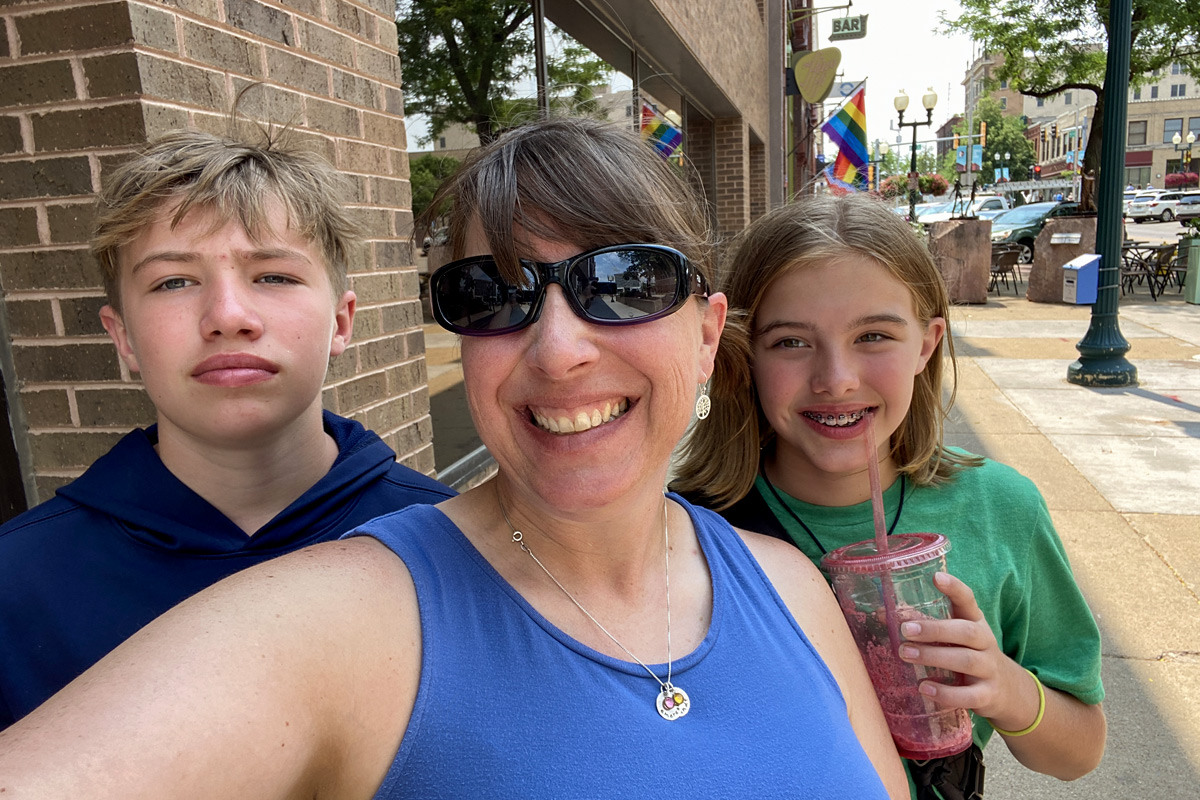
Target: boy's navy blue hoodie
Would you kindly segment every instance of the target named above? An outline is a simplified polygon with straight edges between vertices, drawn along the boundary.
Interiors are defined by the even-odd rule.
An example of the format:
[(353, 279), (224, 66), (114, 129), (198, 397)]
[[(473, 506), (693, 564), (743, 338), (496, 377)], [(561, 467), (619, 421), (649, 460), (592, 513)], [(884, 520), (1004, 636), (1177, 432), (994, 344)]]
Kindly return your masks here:
[(155, 452), (156, 427), (131, 431), (75, 481), (59, 490), (57, 496), (0, 527), (0, 730), (25, 715), (153, 619), (186, 598), (233, 573), (310, 544), (336, 538), (372, 518), (414, 504), (439, 502), (455, 493), (447, 487), (395, 462), (393, 452), (379, 437), (356, 422), (324, 412), (324, 428), (338, 443), (339, 454), (328, 474), (251, 537), (169, 472)]

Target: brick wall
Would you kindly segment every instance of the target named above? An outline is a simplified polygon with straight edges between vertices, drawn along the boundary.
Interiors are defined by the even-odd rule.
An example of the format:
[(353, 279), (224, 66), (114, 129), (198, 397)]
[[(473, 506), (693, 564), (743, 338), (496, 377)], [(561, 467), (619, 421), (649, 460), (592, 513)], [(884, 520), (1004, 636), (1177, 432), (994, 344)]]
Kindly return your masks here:
[(766, 141), (769, 123), (767, 31), (760, 0), (651, 0), (691, 53), (700, 54), (706, 71), (754, 131), (758, 139)]
[(768, 203), (768, 180), (766, 146), (760, 142), (751, 142), (749, 148), (748, 168), (749, 172), (749, 218), (752, 222), (767, 212)]
[(331, 365), (324, 393), (325, 406), (374, 428), (408, 465), (428, 473), (433, 469), (432, 435), (416, 272), (407, 238), (412, 226), (393, 0), (215, 0), (6, 2), (0, 11), (0, 251), (0, 345), (13, 404), (14, 431), (31, 500), (43, 499), (79, 473), (128, 429), (152, 421), (152, 407), (109, 343), (96, 314), (103, 301), (99, 272), (86, 248), (94, 196), (106, 174), (133, 148), (168, 129), (188, 126), (223, 133), (233, 97), (252, 80), (264, 82), (245, 97), (241, 109), (249, 117), (296, 125), (298, 140), (326, 156), (355, 181), (352, 202), (369, 234), (367, 245), (351, 262), (351, 286), (359, 297), (353, 345)]
[(718, 234), (723, 238), (731, 237), (746, 227), (750, 221), (750, 136), (748, 124), (743, 118), (722, 118), (714, 121), (715, 133), (715, 154), (716, 172), (715, 203)]
[[(686, 107), (683, 122), (684, 140), (684, 150), (691, 168), (688, 172), (688, 177), (693, 186), (707, 202), (711, 212), (716, 195), (714, 181), (714, 149), (713, 144), (714, 130), (712, 121), (690, 107)], [(715, 224), (715, 218), (711, 221)]]

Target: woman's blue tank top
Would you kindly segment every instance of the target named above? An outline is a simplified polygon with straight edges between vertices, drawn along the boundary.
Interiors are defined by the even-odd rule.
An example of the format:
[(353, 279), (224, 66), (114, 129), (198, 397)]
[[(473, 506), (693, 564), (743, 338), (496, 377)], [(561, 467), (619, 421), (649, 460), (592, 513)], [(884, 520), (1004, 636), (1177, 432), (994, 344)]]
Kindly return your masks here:
[[(707, 636), (693, 652), (673, 662), (673, 683), (689, 692), (692, 707), (686, 716), (667, 722), (654, 706), (660, 687), (638, 664), (609, 657), (568, 637), (525, 601), (441, 512), (430, 506), (417, 506), (377, 519), (350, 534), (376, 537), (404, 561), (416, 586), (422, 630), (422, 670), (414, 708), (400, 748), (375, 798), (655, 798), (885, 798), (885, 790), (852, 731), (838, 685), (735, 531), (719, 516), (670, 495), (689, 511), (712, 576), (713, 612)], [(666, 676), (666, 664), (649, 665), (659, 676)]]

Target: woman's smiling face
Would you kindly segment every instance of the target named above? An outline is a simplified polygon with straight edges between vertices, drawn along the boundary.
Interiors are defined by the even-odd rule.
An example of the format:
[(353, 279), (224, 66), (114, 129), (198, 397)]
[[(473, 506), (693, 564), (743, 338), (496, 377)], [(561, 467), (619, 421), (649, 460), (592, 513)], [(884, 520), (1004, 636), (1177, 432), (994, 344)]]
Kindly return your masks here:
[(940, 316), (924, 324), (917, 317), (909, 288), (871, 258), (853, 256), (818, 265), (797, 267), (781, 275), (767, 288), (753, 324), (753, 375), (764, 418), (777, 435), (775, 457), (779, 472), (788, 474), (788, 486), (811, 486), (814, 502), (822, 502), (823, 487), (845, 486), (845, 478), (866, 487), (864, 431), (873, 416), (881, 466), (890, 480), (896, 471), (889, 454), (889, 441), (909, 410), (915, 376), (923, 370), (945, 331), (945, 322)]
[[(566, 511), (609, 504), (640, 488), (663, 489), (669, 457), (690, 421), (697, 386), (712, 373), (715, 349), (725, 317), (725, 297), (693, 298), (668, 317), (638, 325), (607, 327), (585, 322), (570, 309), (558, 285), (549, 286), (539, 320), (521, 331), (492, 337), (463, 337), (462, 357), (468, 400), (477, 430), (510, 482), (520, 484), (543, 502)], [(582, 252), (579, 246), (529, 236), (523, 249), (536, 262), (557, 262)], [(489, 249), (479, 230), (468, 232), (466, 255), (486, 254)]]

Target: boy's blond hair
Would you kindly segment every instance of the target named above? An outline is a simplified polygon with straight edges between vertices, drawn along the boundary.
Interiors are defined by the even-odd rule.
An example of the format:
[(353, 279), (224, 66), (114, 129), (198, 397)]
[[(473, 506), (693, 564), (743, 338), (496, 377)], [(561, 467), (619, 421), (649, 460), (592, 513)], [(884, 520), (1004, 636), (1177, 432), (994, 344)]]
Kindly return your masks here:
[(195, 131), (176, 131), (155, 139), (115, 170), (99, 195), (92, 250), (101, 267), (106, 295), (114, 308), (119, 309), (120, 252), (165, 210), (172, 208), (171, 226), (176, 226), (191, 209), (215, 210), (218, 226), (235, 219), (252, 239), (263, 232), (271, 203), (282, 203), (290, 228), (319, 247), (336, 297), (346, 289), (349, 253), (359, 240), (359, 229), (345, 209), (350, 182), (320, 155), (290, 148), (265, 131), (261, 143)]

